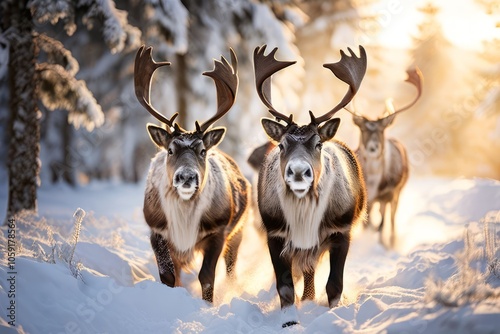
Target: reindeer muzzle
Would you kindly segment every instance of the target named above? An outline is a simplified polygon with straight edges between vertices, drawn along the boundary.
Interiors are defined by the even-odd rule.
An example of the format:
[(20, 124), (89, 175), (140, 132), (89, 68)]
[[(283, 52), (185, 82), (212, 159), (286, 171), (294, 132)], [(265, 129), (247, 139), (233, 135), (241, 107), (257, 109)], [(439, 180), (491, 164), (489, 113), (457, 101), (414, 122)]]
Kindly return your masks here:
[(180, 197), (185, 200), (189, 200), (198, 189), (199, 188), (200, 178), (199, 173), (195, 169), (188, 167), (180, 167), (175, 173), (173, 177), (173, 185), (176, 189)]

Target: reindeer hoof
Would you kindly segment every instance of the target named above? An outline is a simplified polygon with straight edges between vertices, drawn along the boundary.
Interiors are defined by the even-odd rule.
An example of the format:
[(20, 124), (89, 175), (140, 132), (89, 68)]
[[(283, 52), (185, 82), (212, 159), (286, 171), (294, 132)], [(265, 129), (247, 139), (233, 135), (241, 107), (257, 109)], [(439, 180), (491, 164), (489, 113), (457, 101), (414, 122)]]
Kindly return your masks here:
[(329, 307), (331, 308), (335, 308), (339, 306), (340, 306), (341, 302), (340, 304), (340, 296), (339, 296), (335, 298), (334, 298), (330, 301), (329, 302)]
[(282, 328), (284, 328), (295, 325), (299, 324), (299, 322), (295, 321), (291, 321), (284, 323), (282, 326)]
[(297, 307), (295, 305), (291, 305), (287, 307), (286, 307), (281, 310), (281, 320), (282, 326), (283, 328), (298, 324), (299, 324)]

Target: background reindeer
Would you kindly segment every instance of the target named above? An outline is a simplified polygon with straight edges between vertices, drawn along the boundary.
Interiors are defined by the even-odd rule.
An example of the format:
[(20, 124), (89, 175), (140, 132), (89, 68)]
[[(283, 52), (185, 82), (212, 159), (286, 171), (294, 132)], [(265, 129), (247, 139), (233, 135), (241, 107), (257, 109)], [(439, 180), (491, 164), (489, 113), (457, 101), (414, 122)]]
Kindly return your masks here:
[(418, 68), (407, 72), (408, 76), (407, 81), (417, 87), (418, 95), (409, 105), (395, 111), (391, 99), (387, 99), (387, 110), (390, 115), (374, 120), (370, 120), (363, 116), (353, 112), (353, 121), (361, 129), (360, 145), (356, 152), (357, 156), (362, 168), (368, 195), (368, 212), (370, 213), (374, 203), (378, 202), (380, 206), (381, 221), (378, 230), (380, 234), (380, 242), (385, 245), (383, 237), (383, 228), (387, 204), (390, 205), (391, 232), (389, 246), (394, 248), (395, 238), (395, 216), (401, 191), (407, 181), (409, 172), (407, 155), (403, 144), (394, 138), (386, 138), (385, 129), (394, 121), (396, 114), (408, 109), (415, 104), (421, 95), (422, 75)]
[(366, 53), (360, 46), (360, 58), (356, 57), (350, 49), (351, 57), (341, 52), (341, 60), (337, 63), (325, 64), (339, 79), (349, 84), (349, 90), (338, 105), (322, 116), (316, 117), (310, 112), (311, 122), (307, 125), (300, 126), (293, 122), (293, 115), (287, 116), (278, 112), (271, 104), (271, 74), (295, 63), (275, 60), (276, 47), (268, 56), (264, 56), (266, 45), (254, 51), (255, 78), (258, 95), (274, 117), (286, 124), (263, 118), (262, 126), (269, 137), (277, 146), (268, 153), (260, 170), (258, 185), (258, 204), (263, 224), (267, 233), (267, 241), (276, 278), (276, 285), (281, 302), (283, 327), (298, 323), (296, 307), (294, 306), (295, 294), (292, 276), (292, 263), (304, 274), (304, 291), (302, 299), (314, 299), (315, 293), (314, 281), (315, 269), (318, 259), (323, 252), (328, 251), (330, 255), (330, 270), (326, 290), (330, 307), (337, 305), (343, 289), (343, 272), (350, 241), (350, 230), (355, 223), (364, 219), (366, 214), (366, 196), (360, 168), (353, 152), (342, 143), (332, 140), (340, 123), (340, 119), (331, 117), (355, 96), (366, 70)]
[(214, 147), (223, 139), (225, 128), (209, 129), (211, 125), (228, 112), (235, 100), (238, 85), (236, 56), (231, 49), (231, 66), (223, 56), (220, 61), (215, 61), (214, 71), (202, 73), (212, 78), (216, 84), (218, 105), (217, 114), (202, 124), (195, 123), (196, 131), (186, 131), (174, 122), (177, 114), (168, 119), (155, 110), (150, 103), (150, 86), (152, 75), (157, 68), (171, 64), (167, 62), (156, 63), (152, 58), (152, 47), (139, 49), (136, 57), (134, 75), (136, 95), (143, 107), (157, 119), (166, 125), (166, 129), (151, 124), (147, 126), (151, 139), (161, 149), (152, 160), (147, 180), (143, 210), (146, 221), (152, 231), (151, 242), (157, 261), (161, 281), (168, 286), (181, 286), (180, 273), (182, 268), (190, 264), (197, 249), (203, 253), (203, 263), (199, 273), (203, 299), (212, 303), (216, 264), (225, 244), (225, 254), (226, 270), (229, 275), (233, 273), (237, 257), (237, 251), (242, 238), (242, 230), (243, 218), (246, 213), (250, 187), (233, 160)]

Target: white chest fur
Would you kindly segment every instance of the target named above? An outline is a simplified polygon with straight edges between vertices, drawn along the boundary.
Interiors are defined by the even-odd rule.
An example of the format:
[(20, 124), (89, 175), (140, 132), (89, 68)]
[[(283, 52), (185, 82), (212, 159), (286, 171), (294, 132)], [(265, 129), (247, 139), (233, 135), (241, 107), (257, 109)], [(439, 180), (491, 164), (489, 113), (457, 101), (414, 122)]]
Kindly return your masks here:
[[(308, 196), (299, 199), (290, 192), (286, 193), (286, 186), (284, 182), (279, 182), (278, 192), (280, 192), (280, 202), (288, 227), (286, 238), (286, 247), (290, 247), (298, 249), (310, 249), (319, 246), (320, 242), (320, 236), (319, 229), (326, 210), (330, 202), (330, 195), (332, 192), (333, 182), (325, 182), (328, 176), (324, 174), (320, 178), (319, 194), (318, 199)], [(331, 177), (334, 175), (328, 175)]]
[[(213, 182), (210, 181), (210, 173), (206, 174), (207, 180), (205, 186), (198, 195), (196, 199), (184, 200), (180, 198), (176, 192), (172, 189), (171, 182), (164, 171), (165, 165), (166, 153), (160, 152), (153, 160), (147, 187), (154, 187), (158, 190), (160, 197), (160, 204), (168, 223), (166, 229), (154, 231), (162, 235), (180, 252), (188, 252), (194, 250), (198, 237), (200, 223), (203, 213), (207, 210), (212, 198), (212, 192)], [(153, 175), (160, 176), (155, 178)]]
[(179, 252), (186, 252), (194, 249), (197, 241), (200, 220), (203, 211), (198, 208), (195, 208), (192, 200), (186, 201), (179, 198), (177, 194), (173, 193), (166, 194), (168, 195), (163, 194), (161, 202), (162, 209), (165, 213), (168, 223), (167, 230), (162, 232), (162, 234), (166, 233), (166, 236)]
[(319, 203), (314, 199), (308, 196), (299, 200), (295, 195), (290, 194), (282, 199), (283, 210), (288, 226), (287, 246), (300, 249), (310, 249), (319, 246), (319, 228), (325, 211), (327, 207), (327, 199), (320, 199)]

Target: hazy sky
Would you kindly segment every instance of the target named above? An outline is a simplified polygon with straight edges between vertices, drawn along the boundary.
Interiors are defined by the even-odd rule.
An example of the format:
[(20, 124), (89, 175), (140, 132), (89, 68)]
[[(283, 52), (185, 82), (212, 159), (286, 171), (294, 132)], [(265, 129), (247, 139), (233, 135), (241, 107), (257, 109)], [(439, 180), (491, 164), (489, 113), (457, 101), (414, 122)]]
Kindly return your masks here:
[[(475, 4), (473, 0), (438, 0), (431, 2), (441, 8), (439, 15), (446, 37), (454, 44), (461, 47), (474, 49), (481, 47), (481, 40), (485, 38), (489, 39), (495, 37), (500, 38), (500, 28), (495, 27), (496, 23), (500, 21), (500, 15), (493, 16), (486, 14), (482, 7)], [(380, 3), (372, 8), (374, 12), (380, 15), (379, 27), (381, 28), (380, 43), (394, 47), (401, 47), (405, 48), (411, 46), (411, 36), (416, 35), (418, 30), (417, 26), (422, 20), (422, 14), (416, 9), (430, 2), (427, 0), (381, 0)]]

